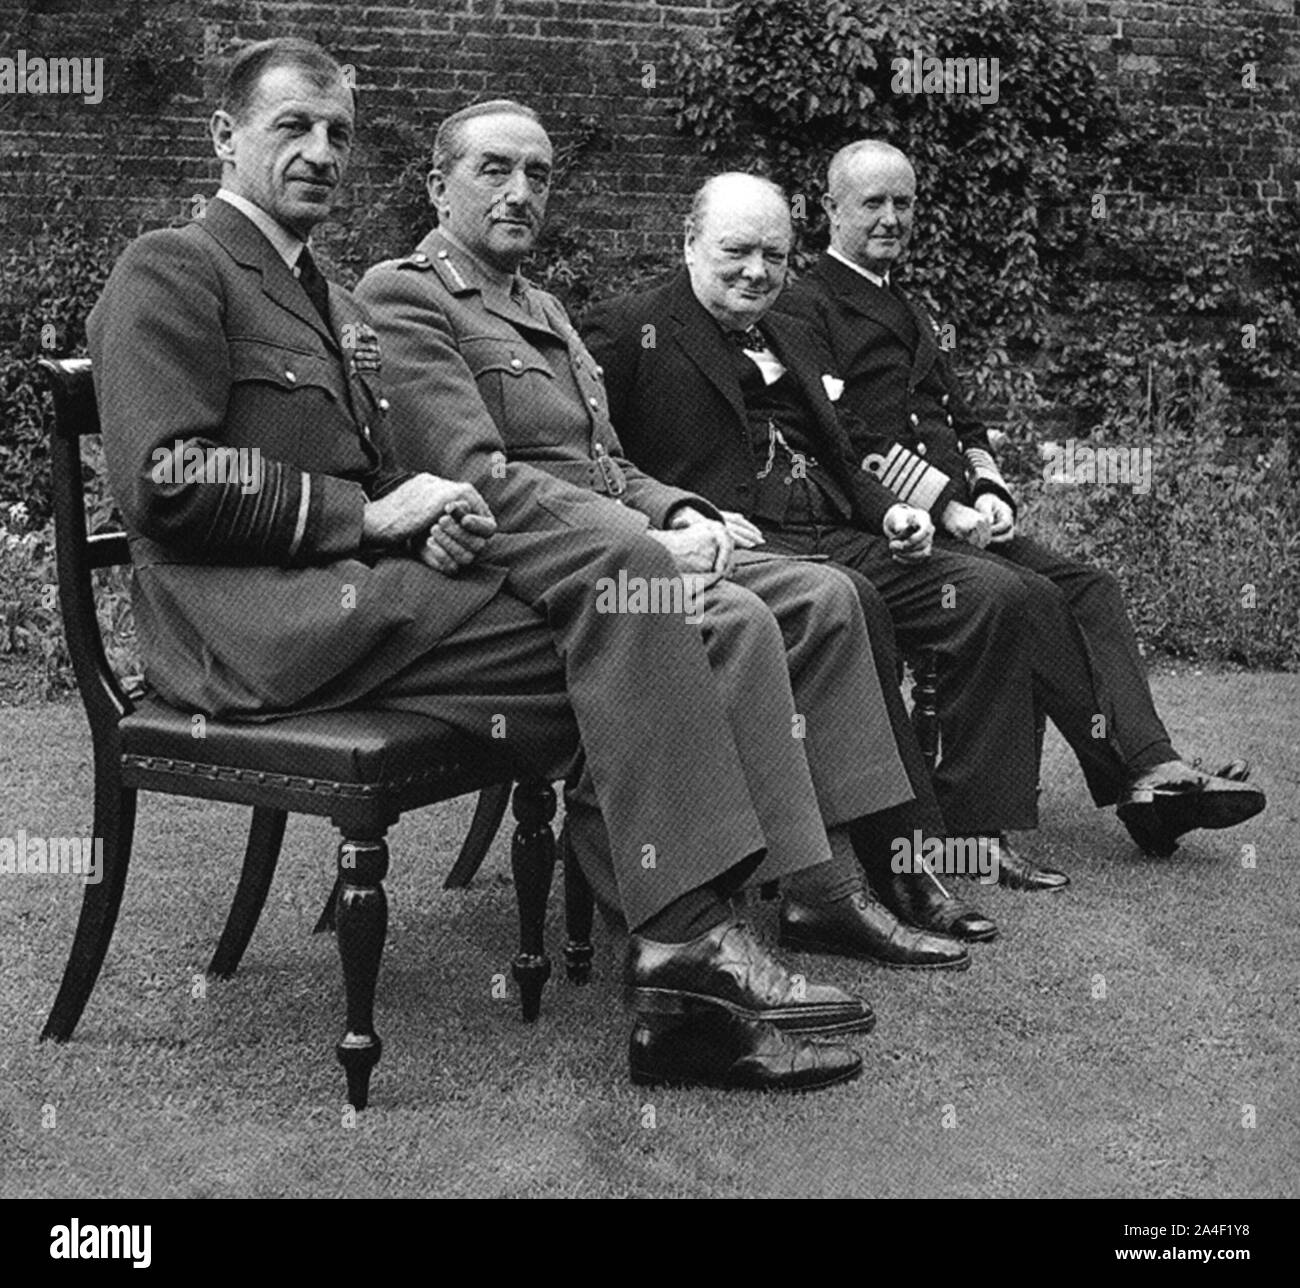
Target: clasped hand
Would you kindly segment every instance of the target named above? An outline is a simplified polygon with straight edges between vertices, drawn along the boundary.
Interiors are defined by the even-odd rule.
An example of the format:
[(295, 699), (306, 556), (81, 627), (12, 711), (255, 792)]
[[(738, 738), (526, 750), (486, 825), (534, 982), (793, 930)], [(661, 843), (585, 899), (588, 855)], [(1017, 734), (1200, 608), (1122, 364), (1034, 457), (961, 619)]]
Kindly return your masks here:
[(710, 518), (688, 506), (676, 510), (668, 530), (651, 530), (647, 534), (670, 551), (680, 572), (698, 575), (700, 588), (709, 586), (728, 575), (734, 563), (735, 541), (726, 524)]
[(425, 564), (451, 576), (476, 559), (498, 527), (486, 502), (472, 485), (422, 473), (411, 477), (378, 501), (367, 502), (362, 522), (365, 540), (391, 546), (417, 537), (415, 553)]

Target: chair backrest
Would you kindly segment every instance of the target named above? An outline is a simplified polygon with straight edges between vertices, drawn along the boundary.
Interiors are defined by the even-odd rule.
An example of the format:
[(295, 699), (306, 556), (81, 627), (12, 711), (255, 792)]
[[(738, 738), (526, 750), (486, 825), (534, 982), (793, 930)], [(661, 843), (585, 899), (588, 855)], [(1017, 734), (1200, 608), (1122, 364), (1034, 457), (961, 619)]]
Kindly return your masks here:
[(92, 571), (131, 563), (127, 538), (122, 530), (88, 535), (85, 487), (81, 445), (84, 438), (101, 432), (89, 359), (42, 359), (38, 360), (53, 396), (54, 414), (49, 430), (59, 600), (67, 646), (97, 748), (103, 739), (115, 739), (117, 722), (134, 707), (109, 665), (97, 614)]

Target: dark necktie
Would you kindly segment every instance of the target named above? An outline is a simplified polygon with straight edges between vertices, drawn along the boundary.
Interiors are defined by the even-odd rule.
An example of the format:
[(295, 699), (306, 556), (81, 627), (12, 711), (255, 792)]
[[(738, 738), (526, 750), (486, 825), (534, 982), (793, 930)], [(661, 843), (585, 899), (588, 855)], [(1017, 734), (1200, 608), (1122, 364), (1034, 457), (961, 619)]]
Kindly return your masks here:
[(327, 330), (332, 330), (330, 314), (328, 287), (326, 281), (316, 265), (309, 249), (304, 246), (297, 260), (298, 279), (316, 310), (325, 324)]
[(537, 312), (530, 303), (528, 289), (517, 275), (512, 281), (509, 293), (510, 301), (516, 308), (535, 321), (539, 320)]

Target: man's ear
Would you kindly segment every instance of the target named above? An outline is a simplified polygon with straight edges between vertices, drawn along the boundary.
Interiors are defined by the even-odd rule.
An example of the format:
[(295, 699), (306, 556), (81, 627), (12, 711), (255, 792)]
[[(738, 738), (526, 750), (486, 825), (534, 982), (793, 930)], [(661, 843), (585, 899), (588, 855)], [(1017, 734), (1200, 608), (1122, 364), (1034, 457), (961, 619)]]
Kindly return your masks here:
[(837, 209), (837, 203), (828, 191), (823, 196), (821, 200), (822, 207), (827, 215), (828, 219), (834, 220)]
[(235, 126), (232, 118), (226, 111), (219, 109), (213, 113), (210, 123), (210, 131), (216, 155), (225, 163), (232, 163), (234, 159), (233, 135)]
[(430, 205), (436, 209), (446, 190), (446, 178), (440, 169), (434, 168), (429, 171), (426, 182), (426, 189)]

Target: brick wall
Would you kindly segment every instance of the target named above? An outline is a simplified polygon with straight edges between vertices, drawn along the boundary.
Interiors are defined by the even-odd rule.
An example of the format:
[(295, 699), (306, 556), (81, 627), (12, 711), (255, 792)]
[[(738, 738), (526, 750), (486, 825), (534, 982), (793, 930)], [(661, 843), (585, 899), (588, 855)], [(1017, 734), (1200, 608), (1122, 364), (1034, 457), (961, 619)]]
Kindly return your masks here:
[[(345, 252), (370, 259), (408, 249), (424, 220), (418, 160), (443, 115), (479, 97), (519, 97), (541, 112), (562, 157), (581, 149), (551, 208), (558, 222), (591, 230), (603, 256), (622, 261), (666, 248), (666, 228), (678, 226), (682, 199), (707, 171), (693, 146), (673, 133), (668, 56), (681, 34), (715, 25), (727, 7), (721, 0), (435, 0), (377, 5), (252, 2), (150, 4), (144, 8), (154, 40), (131, 40), (129, 23), (113, 20), (118, 4), (22, 4), (0, 1), (1, 54), (104, 55), (106, 88), (101, 105), (50, 96), (0, 96), (0, 214), (4, 245), (47, 212), (52, 173), (69, 170), (78, 183), (80, 208), (109, 204), (150, 222), (187, 216), (190, 194), (211, 192), (219, 172), (205, 131), (221, 59), (235, 44), (288, 33), (317, 40), (356, 70), (361, 117), (350, 204), (368, 209), (365, 248), (353, 236)], [(168, 77), (168, 54), (181, 55), (168, 101), (151, 103), (148, 75), (161, 67)], [(405, 189), (394, 197), (393, 175), (410, 162)], [(354, 223), (359, 211), (344, 206), (339, 224)], [(391, 207), (383, 218), (370, 210), (379, 201)]]
[[(723, 0), (435, 0), (377, 5), (240, 0), (129, 5), (65, 0), (0, 0), (0, 55), (103, 56), (105, 95), (98, 106), (58, 96), (0, 95), (0, 252), (46, 216), (67, 175), (78, 211), (112, 208), (151, 224), (188, 217), (190, 194), (211, 192), (218, 173), (205, 132), (220, 59), (237, 43), (290, 32), (316, 39), (357, 70), (363, 127), (351, 198), (329, 242), (337, 261), (356, 265), (408, 248), (424, 224), (418, 157), (441, 116), (468, 101), (491, 94), (520, 97), (541, 111), (563, 156), (578, 152), (552, 206), (558, 224), (581, 230), (606, 272), (634, 271), (640, 260), (670, 251), (686, 195), (708, 168), (692, 144), (673, 133), (669, 52), (680, 35), (715, 27), (729, 8)], [(1099, 65), (1131, 104), (1159, 97), (1186, 124), (1197, 173), (1181, 197), (1189, 210), (1215, 215), (1300, 192), (1292, 95), (1300, 52), (1300, 27), (1291, 0), (1137, 3), (1120, 0), (1055, 0), (1066, 20), (1086, 38)], [(1201, 91), (1165, 73), (1176, 55), (1202, 59), (1222, 88), (1223, 101), (1207, 106)], [(1257, 90), (1241, 88), (1241, 67), (1248, 57), (1257, 62)], [(392, 180), (407, 165), (403, 186)]]
[(1193, 177), (1179, 197), (1190, 212), (1220, 215), (1300, 197), (1300, 114), (1295, 103), (1300, 77), (1300, 24), (1294, 0), (1236, 0), (1211, 4), (1203, 0), (1163, 0), (1157, 4), (1129, 0), (1054, 0), (1066, 23), (1083, 36), (1096, 66), (1125, 104), (1157, 102), (1164, 106), (1170, 129), (1180, 128)]

